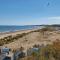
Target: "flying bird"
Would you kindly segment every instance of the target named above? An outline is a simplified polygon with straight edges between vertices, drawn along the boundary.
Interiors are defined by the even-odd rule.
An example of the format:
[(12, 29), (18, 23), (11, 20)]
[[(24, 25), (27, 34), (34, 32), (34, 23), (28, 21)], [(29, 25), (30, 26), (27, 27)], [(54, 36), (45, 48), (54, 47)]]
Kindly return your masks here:
[(48, 2), (47, 5), (48, 6), (51, 4)]

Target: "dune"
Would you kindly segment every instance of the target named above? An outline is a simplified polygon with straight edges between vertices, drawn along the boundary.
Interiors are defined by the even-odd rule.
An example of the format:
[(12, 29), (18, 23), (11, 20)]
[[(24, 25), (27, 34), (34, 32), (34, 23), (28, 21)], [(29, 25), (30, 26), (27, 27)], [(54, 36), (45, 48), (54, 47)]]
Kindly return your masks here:
[[(44, 36), (42, 32), (39, 31), (38, 30), (36, 31), (34, 29), (33, 30), (16, 31), (16, 32), (12, 32), (12, 33), (4, 34), (0, 36), (0, 38), (2, 38), (8, 36), (9, 35), (15, 36), (16, 34), (29, 33), (29, 34), (26, 35), (8, 44), (4, 44), (3, 47), (8, 47), (12, 49), (17, 49), (20, 48), (21, 46), (24, 47), (25, 50), (29, 49), (30, 47), (32, 47), (33, 45), (38, 44), (40, 45), (44, 44), (44, 45), (47, 45), (47, 44), (52, 44), (54, 40), (55, 41), (56, 39), (59, 39), (60, 40), (60, 34), (59, 31), (47, 31), (44, 33)], [(32, 33), (31, 31), (33, 31)], [(30, 33), (29, 33), (30, 32)]]

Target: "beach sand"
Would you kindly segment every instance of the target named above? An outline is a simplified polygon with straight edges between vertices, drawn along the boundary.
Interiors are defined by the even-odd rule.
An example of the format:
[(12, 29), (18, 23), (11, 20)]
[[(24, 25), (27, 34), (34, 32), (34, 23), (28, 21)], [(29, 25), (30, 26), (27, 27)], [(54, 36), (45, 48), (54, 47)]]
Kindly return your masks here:
[[(53, 44), (51, 43), (57, 39), (60, 39), (60, 35), (59, 31), (51, 31), (53, 32), (48, 31), (46, 32), (45, 33), (43, 36), (42, 32), (34, 32), (27, 34), (29, 35), (23, 36), (24, 37), (17, 39), (19, 40), (15, 40), (15, 41), (8, 44), (3, 45), (3, 47), (7, 46), (9, 48), (13, 49), (17, 49), (21, 47), (21, 46), (24, 47), (25, 50), (31, 47), (36, 44), (40, 44), (38, 45), (45, 44), (43, 45), (49, 44)], [(11, 32), (7, 34), (6, 33), (1, 35), (0, 34), (0, 38), (7, 37), (5, 36), (13, 35), (13, 36), (17, 34), (27, 33), (33, 31), (34, 31), (34, 29), (32, 30), (26, 30), (13, 32), (11, 34)]]

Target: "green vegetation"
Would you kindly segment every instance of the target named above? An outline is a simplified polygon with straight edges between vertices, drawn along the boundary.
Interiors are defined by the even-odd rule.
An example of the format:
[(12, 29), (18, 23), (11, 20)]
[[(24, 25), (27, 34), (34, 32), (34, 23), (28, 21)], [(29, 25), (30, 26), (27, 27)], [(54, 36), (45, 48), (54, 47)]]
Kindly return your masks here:
[(27, 35), (27, 33), (23, 33), (21, 34), (17, 34), (14, 36), (11, 35), (0, 39), (0, 46), (2, 46), (2, 45), (10, 43), (18, 39), (23, 37), (23, 36)]
[(24, 36), (28, 35), (29, 33), (36, 32), (40, 32), (44, 35), (45, 32), (48, 31), (54, 31), (50, 28), (47, 27), (40, 29), (28, 32), (28, 33), (17, 34), (14, 36), (11, 35), (0, 39), (0, 46), (2, 46), (2, 45), (10, 43), (18, 39), (23, 37)]
[(17, 34), (14, 36), (11, 35), (0, 39), (0, 46), (5, 45), (3, 44), (7, 44), (19, 39), (19, 38), (23, 38), (21, 37), (28, 35), (28, 34), (33, 32), (35, 31), (31, 31), (27, 33)]
[[(54, 42), (52, 43), (54, 44), (45, 46), (42, 45), (39, 50), (37, 54), (37, 52), (33, 52), (30, 56), (26, 56), (26, 57), (19, 60), (60, 60), (60, 41), (58, 39)], [(11, 35), (0, 39), (0, 46), (5, 45), (3, 44), (7, 44), (19, 39), (19, 38), (23, 38), (21, 37), (28, 35), (29, 33), (36, 32), (41, 32), (43, 35), (44, 36), (46, 31), (54, 31), (54, 30), (47, 27), (48, 28), (43, 28), (38, 30), (32, 31), (27, 33), (17, 34), (14, 36)], [(21, 47), (20, 50), (21, 51), (25, 48)], [(16, 52), (16, 50), (13, 50), (13, 52)], [(37, 45), (33, 46), (36, 47), (36, 46)], [(27, 42), (26, 38), (25, 39)]]

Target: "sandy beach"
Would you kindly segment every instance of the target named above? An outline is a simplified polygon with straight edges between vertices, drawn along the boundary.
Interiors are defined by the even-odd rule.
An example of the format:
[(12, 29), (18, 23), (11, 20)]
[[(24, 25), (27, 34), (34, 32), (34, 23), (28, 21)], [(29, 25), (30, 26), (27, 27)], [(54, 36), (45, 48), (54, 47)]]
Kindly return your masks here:
[[(23, 37), (16, 40), (15, 41), (8, 44), (3, 45), (3, 47), (8, 47), (12, 49), (17, 49), (21, 47), (21, 46), (24, 47), (25, 50), (31, 47), (36, 44), (40, 44), (38, 45), (45, 44), (43, 45), (49, 44), (53, 44), (51, 43), (57, 39), (60, 39), (60, 35), (59, 31), (55, 31), (49, 32), (51, 31), (46, 31), (44, 35), (43, 36), (42, 32), (38, 32), (40, 31), (30, 33), (28, 32), (35, 31), (34, 29), (30, 30), (26, 30), (13, 32), (9, 32), (8, 34), (6, 33), (1, 35), (0, 33), (0, 38), (6, 37), (10, 35), (15, 36), (16, 34), (29, 33), (28, 35), (24, 36)], [(37, 28), (37, 30), (38, 30), (38, 29)]]
[(10, 35), (14, 35), (18, 34), (27, 33), (31, 31), (35, 31), (31, 29), (29, 30), (19, 30), (21, 31), (17, 30), (19, 31), (9, 32), (0, 32), (0, 38), (6, 37)]
[[(32, 29), (28, 30), (23, 30), (11, 32), (6, 32), (0, 33), (0, 39), (11, 35), (14, 36), (18, 34), (27, 33), (31, 32), (32, 31), (39, 30), (37, 29)], [(22, 46), (26, 46), (26, 44), (24, 45), (25, 44), (19, 41), (23, 41), (25, 38), (24, 36), (23, 38), (19, 38), (19, 39), (11, 43), (3, 45), (4, 48), (6, 46), (13, 49), (17, 47), (15, 46), (19, 46), (17, 48), (21, 47)], [(28, 37), (29, 37), (29, 36), (28, 35)], [(16, 42), (17, 42), (17, 43), (16, 44)]]

